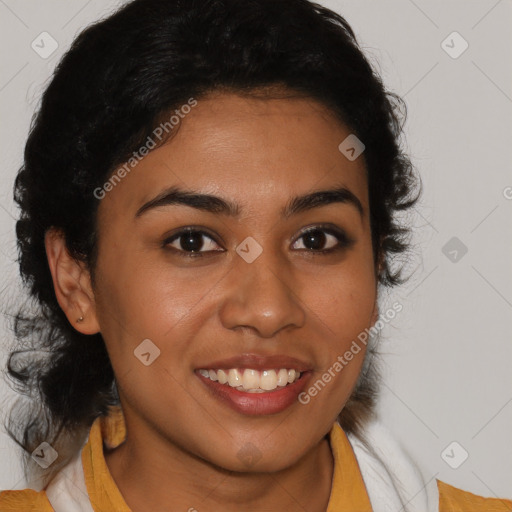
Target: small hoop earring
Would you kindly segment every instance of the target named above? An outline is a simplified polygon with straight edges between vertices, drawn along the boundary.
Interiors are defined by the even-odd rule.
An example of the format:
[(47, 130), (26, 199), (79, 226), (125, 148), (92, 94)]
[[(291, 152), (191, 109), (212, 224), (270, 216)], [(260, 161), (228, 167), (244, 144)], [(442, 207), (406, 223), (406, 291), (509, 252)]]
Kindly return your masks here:
[(79, 317), (76, 321), (78, 323), (82, 322), (84, 319), (84, 317), (83, 316)]

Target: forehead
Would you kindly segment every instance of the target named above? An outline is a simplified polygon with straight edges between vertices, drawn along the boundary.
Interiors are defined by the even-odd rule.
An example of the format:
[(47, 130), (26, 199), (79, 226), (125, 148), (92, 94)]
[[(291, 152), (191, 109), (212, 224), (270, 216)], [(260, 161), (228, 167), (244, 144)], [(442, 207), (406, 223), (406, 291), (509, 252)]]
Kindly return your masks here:
[(264, 204), (266, 211), (275, 206), (280, 209), (288, 197), (306, 193), (310, 190), (343, 184), (357, 196), (365, 208), (367, 207), (367, 190), (366, 171), (363, 156), (351, 161), (337, 148), (352, 132), (323, 105), (309, 98), (257, 98), (225, 93), (217, 93), (196, 101), (197, 105), (184, 115), (167, 143), (152, 151), (139, 161), (102, 201), (100, 208), (109, 205), (108, 209), (135, 213), (140, 206), (166, 188), (175, 185), (187, 189), (224, 196), (240, 204), (242, 215), (260, 214)]

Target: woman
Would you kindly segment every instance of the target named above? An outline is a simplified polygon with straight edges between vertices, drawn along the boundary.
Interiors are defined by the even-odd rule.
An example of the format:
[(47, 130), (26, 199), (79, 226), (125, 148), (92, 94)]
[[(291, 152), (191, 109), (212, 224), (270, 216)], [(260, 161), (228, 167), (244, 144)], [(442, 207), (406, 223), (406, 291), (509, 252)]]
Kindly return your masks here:
[(360, 50), (350, 27), (341, 16), (305, 0), (211, 1), (135, 0), (107, 19), (82, 32), (60, 64), (44, 98), (27, 143), (24, 164), (15, 183), (15, 197), (22, 211), (17, 226), (21, 272), (42, 309), (35, 319), (20, 312), (15, 326), (17, 335), (33, 345), (10, 354), (9, 375), (31, 398), (39, 392), (42, 402), (22, 402), (12, 411), (10, 432), (30, 456), (28, 470), (41, 469), (39, 490), (5, 491), (0, 494), (0, 511), (280, 510), (336, 511), (423, 510), (510, 510), (511, 501), (480, 498), (438, 481), (438, 492), (427, 493), (414, 465), (377, 423), (372, 413), (378, 387), (372, 330), (379, 319), (378, 288), (402, 282), (392, 256), (406, 251), (408, 230), (395, 215), (414, 206), (420, 188), (408, 157), (400, 151), (401, 99), (387, 92)]

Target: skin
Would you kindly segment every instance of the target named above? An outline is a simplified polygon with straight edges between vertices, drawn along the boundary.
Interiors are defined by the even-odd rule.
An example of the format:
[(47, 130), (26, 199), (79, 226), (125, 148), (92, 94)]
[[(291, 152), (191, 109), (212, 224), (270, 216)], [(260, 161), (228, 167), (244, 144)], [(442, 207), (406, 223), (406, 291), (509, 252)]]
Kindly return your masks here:
[[(114, 368), (128, 432), (126, 443), (106, 454), (107, 467), (132, 511), (171, 510), (227, 511), (256, 510), (325, 511), (331, 490), (333, 460), (327, 436), (353, 388), (363, 363), (364, 349), (307, 405), (294, 404), (283, 412), (259, 417), (242, 415), (212, 397), (193, 371), (213, 361), (244, 353), (283, 354), (311, 363), (314, 382), (346, 351), (359, 333), (372, 326), (378, 318), (376, 268), (372, 251), (367, 184), (363, 157), (349, 162), (337, 148), (351, 131), (320, 104), (308, 98), (265, 99), (218, 93), (198, 101), (169, 142), (152, 151), (100, 202), (98, 213), (99, 255), (94, 286), (86, 267), (69, 256), (62, 237), (49, 230), (45, 244), (58, 300), (69, 320), (82, 334), (102, 333)], [(239, 204), (241, 211), (238, 219), (177, 204), (159, 207), (135, 218), (138, 207), (172, 185), (219, 196)], [(341, 185), (349, 189), (362, 203), (363, 215), (350, 203), (332, 203), (282, 219), (279, 212), (292, 197)], [(302, 229), (326, 223), (345, 231), (354, 243), (328, 255), (306, 249)], [(206, 228), (202, 258), (181, 257), (162, 243), (181, 228), (194, 225)], [(161, 350), (160, 356), (147, 367), (134, 356), (134, 349), (147, 337)], [(250, 265), (235, 252), (236, 246), (251, 235), (264, 250)], [(250, 441), (262, 456), (250, 469), (236, 454)], [(322, 249), (337, 245), (337, 239), (328, 235)], [(170, 247), (183, 251), (179, 237)]]

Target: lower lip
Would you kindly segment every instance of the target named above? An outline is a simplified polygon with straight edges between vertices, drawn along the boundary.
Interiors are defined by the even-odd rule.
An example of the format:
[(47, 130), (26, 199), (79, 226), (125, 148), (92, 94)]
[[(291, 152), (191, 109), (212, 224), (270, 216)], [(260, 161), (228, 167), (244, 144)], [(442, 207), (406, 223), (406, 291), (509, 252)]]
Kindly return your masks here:
[(208, 378), (203, 376), (196, 372), (196, 374), (207, 387), (214, 396), (238, 412), (247, 415), (266, 415), (275, 414), (283, 411), (298, 401), (298, 396), (305, 387), (311, 372), (303, 372), (298, 380), (281, 389), (262, 393), (251, 393), (240, 391), (226, 384), (221, 384)]

